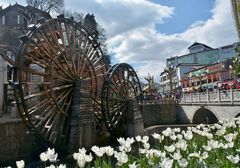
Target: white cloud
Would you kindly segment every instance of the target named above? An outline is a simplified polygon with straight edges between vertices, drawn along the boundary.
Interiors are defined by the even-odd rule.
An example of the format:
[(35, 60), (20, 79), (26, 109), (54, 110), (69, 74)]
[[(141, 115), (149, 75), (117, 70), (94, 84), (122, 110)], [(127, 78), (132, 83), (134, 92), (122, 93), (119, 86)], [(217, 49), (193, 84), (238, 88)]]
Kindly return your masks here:
[[(218, 47), (230, 44), (238, 41), (236, 31), (232, 14), (230, 0), (215, 0), (215, 4), (212, 10), (212, 17), (206, 20), (200, 20), (192, 23), (184, 32), (166, 35), (154, 29), (156, 24), (164, 24), (174, 13), (174, 8), (160, 5), (146, 0), (68, 0), (66, 2), (66, 7), (74, 11), (86, 13), (92, 13), (95, 15), (96, 19), (105, 29), (109, 40), (107, 41), (109, 50), (114, 56), (117, 62), (126, 62), (134, 66), (140, 76), (145, 76), (149, 73), (154, 74), (157, 78), (164, 68), (166, 58), (177, 55), (181, 55), (187, 52), (187, 47), (196, 41), (206, 44), (213, 47)], [(2, 1), (6, 4), (7, 0)]]
[(152, 26), (138, 27), (127, 32), (121, 34), (109, 39), (109, 45), (116, 57), (120, 62), (127, 62), (131, 64), (141, 64), (141, 62), (144, 62), (143, 66), (138, 66), (137, 70), (140, 76), (145, 76), (148, 72), (158, 77), (163, 70), (165, 63), (166, 58), (177, 55), (181, 55), (187, 53), (187, 47), (196, 41), (204, 43), (213, 47), (218, 47), (236, 42), (237, 38), (233, 17), (231, 12), (231, 8), (230, 1), (226, 0), (216, 0), (215, 5), (212, 11), (212, 17), (205, 21), (197, 21), (191, 25), (190, 25), (188, 29), (181, 33), (169, 35), (161, 34), (161, 32), (157, 32)]
[(106, 31), (109, 38), (111, 38), (119, 34), (127, 32), (136, 29), (136, 28), (148, 26), (149, 27), (153, 26), (155, 23), (159, 23), (163, 22), (163, 19), (170, 17), (174, 9), (169, 7), (164, 6), (157, 4), (155, 4), (145, 0), (88, 0), (72, 0), (70, 4), (66, 2), (67, 7), (73, 10), (76, 10), (82, 12), (89, 13), (93, 13), (96, 17), (98, 22), (100, 22), (104, 27)]
[(215, 3), (214, 7), (212, 11), (212, 17), (205, 22), (198, 25), (192, 26), (183, 33), (181, 34), (182, 38), (190, 42), (198, 41), (199, 42), (205, 43), (213, 47), (218, 47), (220, 46), (229, 44), (237, 41), (237, 37), (236, 30), (234, 23), (230, 1), (228, 0), (216, 0)]

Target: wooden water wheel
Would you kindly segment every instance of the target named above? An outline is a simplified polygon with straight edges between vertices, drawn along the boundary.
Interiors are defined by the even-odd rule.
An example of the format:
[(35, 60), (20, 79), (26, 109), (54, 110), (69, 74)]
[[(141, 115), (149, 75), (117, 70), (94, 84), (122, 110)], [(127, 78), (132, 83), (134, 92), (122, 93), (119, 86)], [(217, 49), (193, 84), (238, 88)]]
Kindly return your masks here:
[(102, 95), (102, 111), (106, 125), (106, 126), (110, 133), (114, 136), (126, 136), (126, 129), (127, 123), (126, 119), (127, 115), (128, 101), (131, 100), (136, 100), (140, 104), (142, 104), (141, 88), (139, 80), (137, 75), (133, 68), (128, 64), (122, 63), (115, 65), (109, 69), (107, 74), (105, 77), (105, 81), (103, 86)]
[[(58, 17), (38, 24), (29, 26), (30, 31), (24, 36), (20, 38), (22, 42), (17, 56), (15, 65), (16, 71), (14, 79), (15, 97), (21, 117), (28, 128), (39, 137), (48, 143), (58, 145), (66, 144), (69, 128), (69, 117), (71, 113), (71, 107), (73, 96), (73, 91), (79, 83), (79, 81), (84, 81), (86, 87), (84, 88), (91, 98), (97, 123), (102, 120), (101, 115), (100, 97), (103, 81), (103, 77), (108, 68), (107, 64), (98, 43), (94, 39), (81, 25), (69, 19)], [(80, 102), (83, 103), (90, 103), (88, 102)]]

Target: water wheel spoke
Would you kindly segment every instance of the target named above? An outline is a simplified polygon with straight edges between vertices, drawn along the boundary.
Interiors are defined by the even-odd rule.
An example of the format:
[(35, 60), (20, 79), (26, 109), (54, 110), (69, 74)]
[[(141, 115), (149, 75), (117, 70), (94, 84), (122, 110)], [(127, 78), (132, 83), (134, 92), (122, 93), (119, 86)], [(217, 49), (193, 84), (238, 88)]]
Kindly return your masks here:
[(110, 116), (111, 118), (116, 115), (122, 115), (122, 113), (126, 112), (123, 110), (126, 110), (126, 104), (125, 103), (123, 104), (117, 104), (113, 106), (115, 107), (111, 107), (110, 110)]
[(63, 67), (60, 61), (58, 62), (57, 63), (55, 58), (54, 60), (55, 57), (59, 58), (59, 55), (65, 55), (61, 53), (63, 52), (61, 50), (58, 54), (58, 52), (54, 52), (52, 55), (46, 45), (45, 46), (41, 40), (40, 39), (40, 44), (37, 44), (34, 40), (33, 43), (35, 46), (36, 47), (41, 50), (39, 51), (36, 49), (34, 50), (39, 53), (41, 51), (42, 52), (49, 58), (44, 57), (47, 59), (50, 59), (52, 62), (53, 63), (57, 66), (55, 67), (59, 69), (56, 70), (62, 70), (60, 71), (64, 73), (60, 74), (62, 75), (67, 78), (67, 77), (72, 78), (73, 78), (71, 74), (63, 68)]
[(61, 122), (60, 122), (62, 117), (64, 117), (59, 114), (58, 112), (53, 118), (54, 119), (48, 120), (48, 121), (45, 125), (45, 127), (47, 130), (45, 135), (49, 137), (49, 139), (51, 142), (55, 142), (59, 133), (60, 133), (59, 130), (59, 129), (63, 123)]
[(87, 65), (89, 64), (87, 64), (88, 60), (87, 57), (83, 57), (85, 58), (81, 61), (85, 61), (83, 62), (85, 63), (81, 64), (78, 75), (81, 77), (83, 76), (84, 70), (86, 72), (87, 71), (88, 73), (89, 69)]
[[(62, 108), (67, 114), (69, 111), (69, 110), (72, 100), (72, 90), (74, 89), (69, 90), (69, 93), (67, 93), (62, 104)], [(67, 98), (68, 97), (70, 98)]]
[(91, 80), (95, 79), (95, 77), (99, 78), (100, 77), (104, 77), (104, 74), (97, 74), (97, 75), (85, 77), (82, 78), (85, 80)]
[(75, 59), (75, 55), (73, 54), (72, 50), (68, 49), (66, 49), (66, 54), (68, 57), (70, 61), (72, 68), (71, 67), (73, 76), (76, 76), (77, 75), (77, 71), (74, 59)]
[(117, 86), (115, 87), (118, 87), (120, 91), (121, 94), (124, 95), (125, 98), (126, 96), (123, 86), (122, 88), (122, 84), (123, 76), (121, 76), (121, 72), (120, 74), (119, 70), (115, 70), (117, 71), (115, 73), (117, 74), (114, 74), (112, 78), (113, 80), (113, 84)]
[(36, 119), (33, 123), (35, 124), (35, 127), (39, 127), (43, 125), (44, 124), (46, 120), (52, 112), (54, 110), (55, 106), (54, 101), (53, 103), (53, 99), (49, 99), (52, 101), (49, 101), (48, 107), (42, 111), (41, 112), (38, 116), (37, 121)]
[(53, 86), (52, 90), (55, 91), (57, 91), (63, 89), (69, 88), (73, 86), (73, 84), (64, 84), (66, 85), (54, 86)]
[(68, 116), (67, 112), (63, 110), (64, 109), (60, 107), (61, 102), (66, 98), (67, 98), (72, 91), (72, 89), (68, 90), (67, 89), (64, 91), (55, 98), (56, 101), (55, 102), (59, 111), (63, 113), (64, 115)]
[(67, 89), (61, 93), (61, 94), (56, 97), (56, 102), (59, 107), (60, 107), (59, 110), (63, 113), (68, 116), (67, 112), (69, 111), (65, 110), (64, 109), (64, 108), (67, 104), (68, 109), (71, 103), (71, 96), (70, 96), (72, 92), (73, 89), (71, 88), (72, 89)]
[[(28, 113), (29, 115), (33, 115), (35, 113), (40, 111), (46, 107), (47, 107), (47, 106), (51, 100), (49, 99), (43, 99), (45, 100), (41, 101), (35, 105), (28, 109)], [(36, 117), (38, 118), (37, 115)]]
[[(52, 40), (51, 36), (48, 36), (46, 32), (43, 30), (44, 31), (37, 30), (37, 31), (36, 35), (38, 40), (42, 42), (43, 46), (48, 46), (44, 48), (51, 53), (54, 53), (54, 55), (57, 55), (57, 51), (55, 46), (52, 46), (55, 44), (56, 45), (58, 42), (54, 40), (55, 41), (50, 41), (51, 38)], [(41, 33), (44, 32), (46, 33)]]
[[(58, 31), (54, 30), (56, 29), (55, 25), (56, 26), (57, 25), (49, 24), (45, 24), (47, 25), (47, 29), (46, 27), (44, 28), (49, 30), (47, 32), (43, 30), (43, 34), (44, 32), (45, 36), (49, 37), (54, 38), (54, 39), (56, 43), (54, 43), (58, 46), (58, 50), (61, 50), (62, 48), (62, 46), (60, 45), (58, 37), (57, 38)], [(51, 33), (49, 34), (46, 33)], [(55, 29), (53, 28), (55, 27)], [(54, 32), (55, 31), (57, 32)]]
[(126, 96), (121, 88), (118, 88), (120, 87), (115, 84), (117, 83), (111, 83), (109, 89), (112, 91), (110, 91), (112, 95), (115, 95), (121, 97), (123, 100)]
[(22, 70), (28, 73), (38, 75), (44, 77), (50, 77), (50, 75), (44, 72), (40, 72), (36, 70), (29, 67), (22, 67)]
[(26, 58), (30, 60), (30, 61), (44, 69), (47, 69), (48, 65), (49, 67), (48, 63), (42, 61), (44, 60), (40, 59), (39, 59), (35, 56), (34, 58), (30, 53), (26, 53)]
[(72, 80), (65, 78), (63, 78), (59, 76), (58, 75), (57, 73), (54, 77), (53, 75), (53, 80), (57, 80), (63, 82), (72, 82)]
[(38, 96), (42, 96), (50, 93), (48, 92), (51, 90), (45, 90), (47, 91), (43, 91), (41, 92), (35, 93), (25, 96), (24, 95), (24, 100), (26, 100), (34, 98)]
[(57, 55), (53, 55), (50, 51), (48, 47), (47, 49), (48, 44), (47, 46), (45, 42), (44, 44), (45, 41), (41, 40), (38, 35), (39, 34), (35, 34), (35, 39), (31, 39), (31, 41), (34, 46), (31, 47), (36, 47), (32, 50), (35, 51), (42, 52), (47, 56), (50, 58), (52, 58), (56, 56)]
[[(56, 66), (54, 66), (54, 69), (57, 74), (58, 72), (58, 75), (68, 79), (74, 79), (74, 74), (72, 70), (69, 66), (68, 64), (70, 63), (63, 64), (65, 63), (61, 61), (63, 60), (64, 62), (65, 60), (65, 56), (63, 56), (67, 53), (62, 53), (57, 57), (58, 58), (54, 60), (54, 64), (55, 62)], [(59, 73), (59, 71), (61, 72), (63, 73)], [(63, 59), (60, 58), (63, 57)], [(67, 69), (66, 67), (67, 65)]]

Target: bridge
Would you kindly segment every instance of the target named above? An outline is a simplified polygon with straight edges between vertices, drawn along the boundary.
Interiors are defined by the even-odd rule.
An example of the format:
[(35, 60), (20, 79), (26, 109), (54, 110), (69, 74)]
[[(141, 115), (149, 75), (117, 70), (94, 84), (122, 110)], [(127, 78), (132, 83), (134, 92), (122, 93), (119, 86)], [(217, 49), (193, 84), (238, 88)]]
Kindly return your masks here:
[(214, 123), (223, 118), (232, 118), (240, 116), (240, 90), (236, 90), (230, 89), (231, 90), (219, 91), (219, 90), (211, 92), (193, 93), (187, 94), (183, 94), (181, 100), (179, 101), (178, 112), (178, 119), (180, 123)]

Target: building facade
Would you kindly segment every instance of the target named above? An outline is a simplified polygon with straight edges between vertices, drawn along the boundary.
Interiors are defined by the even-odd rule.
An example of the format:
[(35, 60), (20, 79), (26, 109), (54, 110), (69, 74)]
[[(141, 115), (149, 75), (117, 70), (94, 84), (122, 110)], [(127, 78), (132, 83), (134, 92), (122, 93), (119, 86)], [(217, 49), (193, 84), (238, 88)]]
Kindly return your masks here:
[[(221, 62), (223, 62), (236, 56), (237, 55), (236, 50), (238, 43), (236, 43), (224, 46), (217, 48), (213, 48), (204, 44), (196, 42), (190, 46), (188, 47), (189, 53), (184, 55), (171, 57), (166, 60), (166, 69), (172, 68), (176, 69), (174, 75), (173, 73), (171, 79), (170, 74), (165, 72), (161, 73), (160, 78), (160, 88), (161, 86), (160, 92), (163, 93), (169, 93), (171, 89), (170, 88), (170, 82), (171, 84), (172, 83), (172, 89), (174, 90), (175, 88), (179, 90), (182, 90), (182, 78), (184, 78), (186, 73), (204, 66)], [(170, 81), (170, 79), (173, 81), (171, 82)]]
[[(4, 46), (0, 45), (0, 114), (6, 110), (6, 107), (8, 99), (8, 97), (10, 101), (11, 97), (7, 95), (8, 90), (10, 91), (9, 87), (8, 82), (11, 78), (10, 69), (12, 66), (14, 62), (15, 58), (15, 51), (13, 48), (6, 46)], [(13, 97), (13, 92), (12, 95)]]
[[(11, 5), (3, 9), (0, 6), (0, 29), (1, 33), (5, 33), (9, 32), (4, 30), (9, 30), (9, 29), (20, 32), (19, 35), (23, 34), (29, 25), (38, 23), (38, 20), (41, 19), (46, 20), (51, 18), (51, 16), (46, 12), (40, 10), (31, 6), (23, 6), (16, 3), (17, 4)], [(10, 69), (14, 64), (16, 53), (18, 46), (19, 45), (13, 45), (5, 42), (9, 39), (1, 39), (0, 44), (0, 114), (7, 111), (7, 106), (11, 103), (13, 96), (13, 90), (9, 84), (9, 82), (8, 82), (11, 78), (11, 74)], [(18, 42), (19, 41), (17, 35), (16, 37), (10, 36), (14, 39), (13, 40)]]
[[(233, 86), (234, 76), (232, 69), (232, 59), (228, 59), (228, 60), (222, 62), (209, 65), (191, 71), (185, 74), (181, 79), (182, 92), (190, 92), (211, 90), (218, 89), (227, 89), (231, 87), (231, 88), (235, 89), (236, 87), (237, 86)], [(224, 88), (225, 86), (226, 84), (228, 88)], [(232, 81), (232, 84), (230, 84), (230, 81)]]
[(52, 17), (48, 14), (50, 13), (45, 12), (33, 7), (28, 5), (26, 7), (16, 3), (17, 4), (11, 5), (11, 4), (7, 7), (3, 9), (1, 7), (0, 10), (0, 27), (3, 26), (10, 28), (21, 29), (26, 29), (29, 24), (36, 24), (39, 18), (48, 19), (49, 19)]

